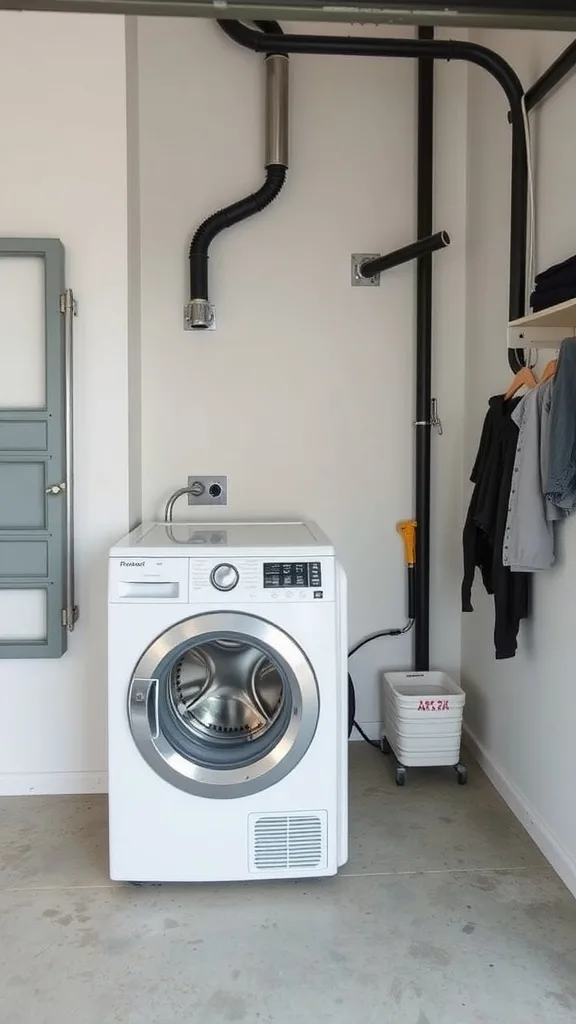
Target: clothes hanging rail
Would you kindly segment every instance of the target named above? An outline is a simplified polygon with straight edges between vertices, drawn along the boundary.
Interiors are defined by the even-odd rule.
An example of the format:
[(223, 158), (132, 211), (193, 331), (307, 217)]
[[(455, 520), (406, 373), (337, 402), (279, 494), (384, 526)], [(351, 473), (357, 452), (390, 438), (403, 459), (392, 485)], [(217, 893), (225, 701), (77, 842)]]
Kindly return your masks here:
[(576, 69), (576, 40), (570, 44), (527, 91), (525, 97), (526, 110), (529, 112), (535, 108), (571, 74)]

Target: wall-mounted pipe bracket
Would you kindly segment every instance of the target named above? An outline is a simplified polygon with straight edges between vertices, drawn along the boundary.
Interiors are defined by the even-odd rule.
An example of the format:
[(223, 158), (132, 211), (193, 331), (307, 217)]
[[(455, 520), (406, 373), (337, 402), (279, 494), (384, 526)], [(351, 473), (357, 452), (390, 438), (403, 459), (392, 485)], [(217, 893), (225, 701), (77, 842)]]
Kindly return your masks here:
[(380, 273), (401, 265), (407, 262), (427, 256), (449, 245), (451, 240), (446, 231), (441, 231), (434, 234), (420, 239), (385, 255), (365, 256), (358, 254), (352, 254), (352, 285), (356, 286), (364, 284), (379, 284)]
[(379, 254), (369, 253), (353, 253), (351, 256), (351, 285), (354, 287), (378, 287), (380, 284), (380, 274), (378, 273), (368, 277), (363, 276), (361, 272), (361, 267), (368, 261), (378, 257)]

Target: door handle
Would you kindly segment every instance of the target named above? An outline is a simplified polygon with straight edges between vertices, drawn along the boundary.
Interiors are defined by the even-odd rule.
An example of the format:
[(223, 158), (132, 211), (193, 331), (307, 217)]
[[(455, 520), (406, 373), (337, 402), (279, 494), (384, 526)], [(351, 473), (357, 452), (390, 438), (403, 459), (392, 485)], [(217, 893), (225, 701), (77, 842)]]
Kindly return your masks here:
[(159, 734), (158, 709), (158, 679), (134, 679), (132, 685), (130, 696), (131, 711), (133, 716), (141, 721), (147, 721), (149, 732), (155, 740)]
[(48, 486), (45, 490), (46, 495), (51, 496), (56, 496), (66, 491), (66, 482), (61, 483)]

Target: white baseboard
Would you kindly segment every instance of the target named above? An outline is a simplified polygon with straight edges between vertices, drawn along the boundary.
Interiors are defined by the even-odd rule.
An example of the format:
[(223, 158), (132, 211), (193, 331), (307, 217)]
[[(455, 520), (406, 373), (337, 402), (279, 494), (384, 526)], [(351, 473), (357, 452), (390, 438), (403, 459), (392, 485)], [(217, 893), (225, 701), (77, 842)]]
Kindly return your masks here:
[(106, 793), (108, 789), (108, 780), (107, 771), (101, 772), (58, 772), (36, 773), (0, 773), (0, 796), (33, 795), (68, 795), (102, 793)]
[(519, 789), (510, 780), (473, 733), (464, 725), (465, 742), (482, 769), (511, 810), (518, 819), (572, 894), (576, 897), (576, 862), (540, 816), (531, 806)]

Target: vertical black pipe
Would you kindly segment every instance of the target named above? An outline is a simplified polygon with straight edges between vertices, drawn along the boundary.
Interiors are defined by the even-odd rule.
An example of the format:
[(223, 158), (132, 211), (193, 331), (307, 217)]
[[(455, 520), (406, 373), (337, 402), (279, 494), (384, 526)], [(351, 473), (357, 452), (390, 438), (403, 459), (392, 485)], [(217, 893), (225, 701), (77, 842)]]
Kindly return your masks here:
[[(416, 570), (416, 602), (414, 666), (416, 670), (429, 670), (430, 534), (431, 446), (432, 306), (432, 254), (428, 253), (417, 260), (416, 359), (416, 448), (415, 456), (417, 541)], [(429, 58), (419, 58), (418, 63), (417, 162), (417, 237), (421, 238), (433, 234), (433, 180), (434, 80), (434, 61)], [(429, 40), (435, 36), (431, 27), (422, 27), (418, 29), (418, 39)]]
[[(526, 271), (528, 217), (527, 219), (528, 199), (528, 173), (526, 140), (523, 123), (520, 129), (512, 130), (511, 199), (510, 268), (509, 301), (509, 316), (512, 321), (526, 315)], [(509, 349), (508, 360), (511, 369), (515, 373), (526, 364), (526, 355), (523, 349)]]

